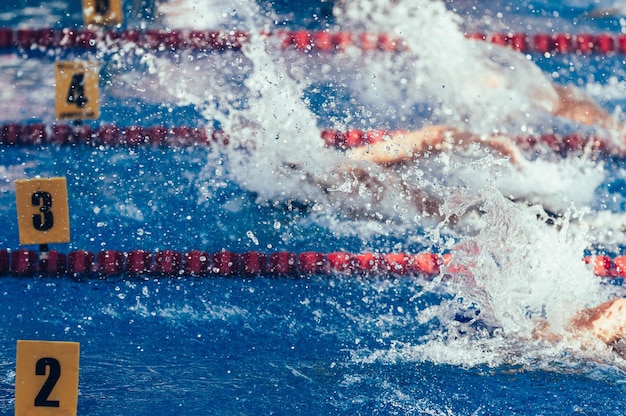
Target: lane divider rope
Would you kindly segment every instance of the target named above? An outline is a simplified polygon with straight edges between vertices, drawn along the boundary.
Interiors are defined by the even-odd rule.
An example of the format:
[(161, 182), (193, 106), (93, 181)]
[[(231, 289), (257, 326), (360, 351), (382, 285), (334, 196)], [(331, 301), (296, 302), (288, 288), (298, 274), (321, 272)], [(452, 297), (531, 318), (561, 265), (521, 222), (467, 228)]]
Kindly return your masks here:
[[(123, 275), (131, 277), (145, 275), (178, 277), (197, 276), (284, 276), (295, 277), (315, 275), (375, 275), (410, 276), (419, 275), (432, 278), (442, 271), (446, 274), (463, 274), (469, 276), (470, 272), (463, 267), (451, 264), (452, 254), (439, 254), (427, 252), (415, 254), (399, 253), (376, 253), (370, 252), (358, 254), (341, 251), (326, 253), (309, 251), (298, 253), (283, 251), (267, 253), (254, 251), (239, 253), (228, 251), (209, 252), (200, 250), (181, 252), (173, 250), (150, 251), (136, 250), (125, 252), (106, 249), (95, 254), (85, 250), (75, 250), (66, 254), (53, 250), (42, 252), (27, 249), (9, 250), (0, 248), (0, 276), (12, 275), (25, 277), (39, 275), (81, 277), (101, 277)], [(606, 255), (585, 256), (582, 261), (592, 265), (595, 274), (600, 277), (613, 278), (626, 278), (626, 256), (611, 257)]]
[[(146, 127), (136, 125), (121, 127), (114, 125), (103, 125), (93, 128), (85, 124), (76, 126), (69, 124), (59, 124), (47, 125), (39, 123), (27, 124), (9, 123), (0, 126), (0, 145), (9, 146), (76, 145), (115, 147), (160, 146), (184, 147), (193, 146), (209, 146), (213, 144), (228, 145), (230, 139), (222, 130), (213, 130), (208, 133), (206, 128), (181, 126), (175, 127), (154, 126)], [(522, 136), (513, 138), (523, 149), (531, 149), (543, 146), (554, 152), (564, 154), (571, 151), (587, 150), (613, 156), (626, 156), (624, 150), (597, 136), (572, 134), (568, 135), (546, 134), (537, 136)], [(348, 129), (344, 131), (325, 129), (321, 133), (321, 138), (329, 148), (347, 149), (386, 140), (402, 131)]]
[[(128, 44), (144, 49), (162, 52), (184, 50), (213, 51), (239, 50), (249, 37), (249, 33), (241, 31), (149, 29), (143, 30), (130, 29), (122, 30), (96, 30), (69, 28), (58, 29), (50, 28), (37, 29), (0, 27), (0, 52), (16, 48), (26, 51), (43, 50), (58, 48), (81, 49), (109, 49)], [(524, 33), (485, 33), (473, 32), (465, 34), (467, 38), (480, 40), (507, 47), (525, 53), (536, 53), (546, 55), (577, 53), (578, 54), (626, 54), (626, 34), (601, 33), (597, 34), (543, 33), (528, 34)], [(408, 41), (386, 33), (365, 32), (361, 33), (299, 30), (295, 31), (281, 31), (271, 34), (280, 37), (283, 49), (294, 49), (306, 52), (341, 52), (352, 46), (367, 51), (401, 52), (408, 49)]]

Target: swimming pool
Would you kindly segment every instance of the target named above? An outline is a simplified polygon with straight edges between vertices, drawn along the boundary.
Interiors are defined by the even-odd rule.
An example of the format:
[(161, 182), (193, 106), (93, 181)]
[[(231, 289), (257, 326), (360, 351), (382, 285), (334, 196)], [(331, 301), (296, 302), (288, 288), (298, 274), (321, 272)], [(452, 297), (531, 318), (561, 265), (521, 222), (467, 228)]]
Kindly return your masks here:
[[(522, 327), (538, 307), (549, 315), (573, 302), (595, 302), (594, 296), (623, 295), (622, 279), (599, 279), (579, 259), (596, 251), (614, 256), (623, 254), (624, 170), (620, 156), (601, 163), (574, 155), (545, 162), (538, 158), (523, 175), (512, 174), (491, 158), (474, 158), (430, 166), (436, 174), (456, 169), (500, 178), (500, 182), (483, 181), (482, 205), (487, 213), (479, 228), (436, 228), (437, 222), (419, 217), (405, 200), (392, 197), (369, 209), (349, 206), (366, 200), (337, 201), (301, 179), (335, 163), (333, 153), (319, 144), (320, 129), (399, 129), (420, 127), (425, 119), (492, 131), (494, 125), (511, 133), (584, 131), (581, 127), (517, 109), (495, 112), (504, 102), (494, 95), (466, 113), (468, 101), (456, 89), (466, 75), (462, 70), (448, 84), (403, 88), (413, 68), (407, 54), (351, 49), (336, 54), (308, 53), (273, 45), (271, 36), (257, 40), (251, 50), (223, 52), (59, 49), (24, 51), (14, 48), (1, 51), (2, 123), (54, 123), (52, 64), (57, 59), (91, 56), (101, 60), (102, 119), (85, 125), (220, 127), (235, 134), (228, 145), (177, 147), (156, 146), (42, 145), (3, 146), (0, 150), (1, 248), (18, 249), (14, 180), (37, 176), (67, 176), (70, 198), (71, 244), (50, 246), (60, 251), (147, 250), (262, 252), (440, 252), (458, 250), (479, 263), (498, 311), (509, 310), (511, 323)], [(454, 281), (434, 282), (424, 276), (387, 273), (364, 275), (336, 273), (307, 276), (243, 276), (227, 277), (97, 276), (66, 277), (2, 277), (0, 395), (2, 414), (12, 413), (17, 339), (68, 340), (81, 342), (79, 413), (88, 414), (472, 414), (623, 414), (625, 362), (607, 351), (586, 351), (575, 345), (550, 345), (495, 333), (493, 328), (463, 326), (455, 317), (459, 311), (473, 311), (476, 294)], [(452, 39), (464, 38), (463, 32), (622, 33), (621, 16), (589, 17), (577, 2), (457, 2), (429, 7), (431, 45), (409, 38), (424, 51), (422, 71), (447, 70), (438, 47), (444, 25), (463, 27)], [(357, 33), (364, 21), (335, 19), (329, 2), (238, 4), (235, 13), (218, 0), (178, 16), (173, 11), (153, 21), (154, 5), (142, 2), (139, 9), (126, 4), (127, 26), (147, 30), (182, 21), (197, 28), (353, 30)], [(626, 102), (622, 54), (532, 54), (528, 55), (555, 82), (579, 86), (610, 111), (618, 111)], [(67, 2), (21, 2), (0, 6), (6, 27), (79, 27), (81, 9)], [(503, 189), (522, 189), (564, 211), (572, 202), (590, 208), (581, 221), (572, 208), (572, 221), (559, 229), (530, 221), (526, 210), (501, 197)], [(425, 182), (436, 190), (452, 190), (457, 185), (427, 175), (408, 179)], [(472, 257), (472, 242), (479, 244), (491, 257)], [(307, 166), (294, 175), (283, 160)], [(191, 3), (177, 2), (182, 11)], [(509, 119), (518, 112), (523, 121)]]

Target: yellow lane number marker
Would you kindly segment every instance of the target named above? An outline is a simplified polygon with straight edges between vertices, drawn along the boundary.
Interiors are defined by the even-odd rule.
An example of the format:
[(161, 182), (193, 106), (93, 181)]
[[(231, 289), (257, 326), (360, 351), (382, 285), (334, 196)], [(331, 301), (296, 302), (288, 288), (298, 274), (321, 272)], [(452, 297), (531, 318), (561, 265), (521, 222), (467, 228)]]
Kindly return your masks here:
[(99, 73), (100, 69), (97, 62), (89, 61), (60, 61), (54, 63), (55, 75), (55, 109), (57, 119), (83, 120), (86, 119), (98, 119), (100, 114), (99, 103)]
[(33, 244), (66, 243), (70, 241), (69, 213), (66, 178), (61, 177), (20, 180), (16, 180), (15, 184), (19, 234), (21, 245)]
[(121, 0), (83, 0), (83, 13), (84, 23), (86, 26), (92, 24), (105, 26), (110, 25), (119, 25), (123, 23), (122, 4)]
[(15, 416), (61, 415), (68, 416), (77, 414), (79, 363), (80, 345), (76, 342), (62, 342), (17, 340), (15, 395)]

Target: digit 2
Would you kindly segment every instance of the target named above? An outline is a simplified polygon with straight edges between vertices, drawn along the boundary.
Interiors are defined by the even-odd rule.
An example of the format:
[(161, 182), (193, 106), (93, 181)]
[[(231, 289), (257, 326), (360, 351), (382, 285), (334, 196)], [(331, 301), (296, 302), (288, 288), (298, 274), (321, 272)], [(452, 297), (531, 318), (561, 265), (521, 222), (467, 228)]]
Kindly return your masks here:
[(43, 231), (50, 230), (54, 224), (54, 219), (52, 211), (51, 213), (52, 201), (52, 197), (50, 193), (43, 191), (38, 191), (34, 193), (33, 192), (31, 200), (33, 206), (40, 206), (39, 211), (43, 214), (33, 214), (32, 218), (33, 220), (33, 225), (36, 230)]
[(49, 374), (41, 389), (34, 400), (34, 406), (39, 407), (60, 407), (60, 404), (58, 400), (47, 400), (61, 374), (61, 369), (59, 361), (53, 358), (46, 357), (38, 360), (36, 364), (36, 375), (46, 376), (46, 367), (49, 367)]

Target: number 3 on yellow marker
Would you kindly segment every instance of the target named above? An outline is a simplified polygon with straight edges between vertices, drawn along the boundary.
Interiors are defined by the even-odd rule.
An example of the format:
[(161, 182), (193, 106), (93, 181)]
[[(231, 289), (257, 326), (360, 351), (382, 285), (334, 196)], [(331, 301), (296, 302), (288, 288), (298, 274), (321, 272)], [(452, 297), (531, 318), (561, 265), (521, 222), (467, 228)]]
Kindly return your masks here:
[(69, 119), (73, 120), (84, 119), (95, 119), (99, 118), (99, 65), (95, 62), (73, 61), (60, 61), (55, 63), (55, 106), (57, 119)]
[(78, 342), (65, 342), (31, 341), (17, 340), (17, 348), (15, 389), (15, 416), (38, 415), (77, 415), (79, 361), (80, 347)]
[(15, 184), (19, 234), (21, 245), (31, 244), (65, 243), (70, 241), (69, 222), (69, 214), (66, 179), (62, 177), (57, 178), (20, 180), (16, 180)]

